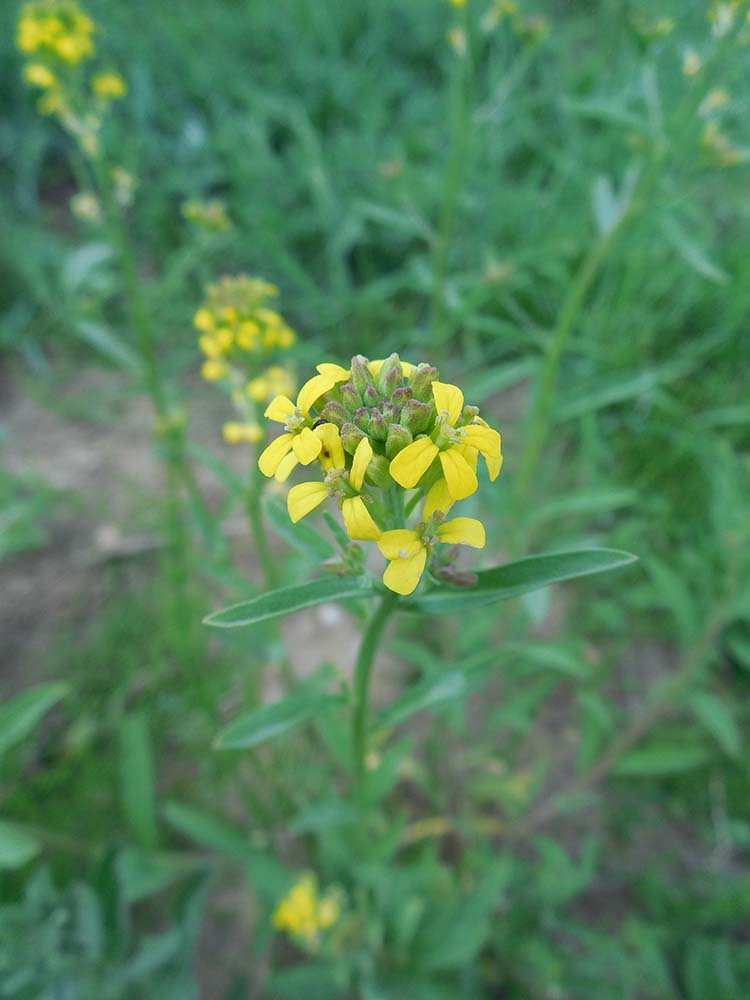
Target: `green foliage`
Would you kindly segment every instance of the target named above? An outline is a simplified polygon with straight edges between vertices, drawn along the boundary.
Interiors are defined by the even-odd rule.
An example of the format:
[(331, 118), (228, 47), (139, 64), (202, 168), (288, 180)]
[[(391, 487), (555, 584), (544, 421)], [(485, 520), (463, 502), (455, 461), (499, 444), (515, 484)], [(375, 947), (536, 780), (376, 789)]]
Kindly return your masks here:
[[(107, 124), (106, 145), (139, 182), (125, 219), (166, 396), (155, 443), (172, 479), (180, 433), (197, 475), (179, 481), (184, 504), (162, 537), (157, 480), (143, 474), (128, 445), (145, 432), (141, 348), (130, 324), (116, 245), (102, 223), (74, 221), (67, 202), (82, 185), (67, 137), (35, 112), (13, 45), (13, 4), (0, 10), (0, 333), (3, 441), (14, 471), (0, 475), (0, 570), (11, 689), (39, 680), (0, 705), (0, 998), (283, 997), (444, 1000), (744, 1000), (750, 978), (748, 695), (750, 680), (750, 421), (747, 399), (750, 264), (746, 244), (747, 163), (721, 167), (704, 138), (711, 121), (743, 150), (747, 47), (710, 33), (704, 3), (522, 3), (519, 19), (545, 15), (550, 32), (533, 46), (522, 19), (491, 24), (490, 0), (470, 0), (462, 14), (439, 0), (309, 3), (122, 4), (91, 0), (101, 52), (128, 78), (129, 96)], [(321, 360), (344, 361), (355, 351), (435, 361), (504, 433), (505, 467), (496, 485), (470, 500), (489, 532), (474, 585), (430, 584), (399, 604), (373, 671), (363, 801), (352, 798), (351, 669), (362, 621), (383, 594), (333, 517), (291, 525), (279, 496), (258, 503), (277, 583), (264, 589), (242, 517), (254, 503), (249, 451), (220, 452), (219, 427), (229, 409), (198, 384), (192, 317), (204, 282), (243, 269), (278, 283), (300, 338), (294, 361), (300, 377)], [(60, 494), (18, 469), (35, 441), (17, 401), (28, 397), (55, 421), (45, 462), (79, 462), (81, 513), (67, 553), (47, 545)], [(314, 947), (273, 934), (273, 911), (304, 869), (341, 895), (341, 919)], [(218, 236), (192, 228), (179, 211), (185, 197), (223, 199), (233, 226)], [(444, 37), (465, 15), (473, 59), (463, 62)], [(100, 552), (92, 539), (116, 521), (122, 546)], [(102, 365), (111, 381), (94, 392), (74, 379)], [(114, 451), (120, 473), (111, 492), (98, 460)], [(704, 96), (725, 87), (726, 106), (700, 111)], [(704, 61), (694, 77), (681, 72), (688, 47)], [(648, 33), (660, 17), (674, 18), (672, 34)], [(81, 588), (59, 600), (52, 579)], [(58, 458), (63, 431), (78, 445)]]

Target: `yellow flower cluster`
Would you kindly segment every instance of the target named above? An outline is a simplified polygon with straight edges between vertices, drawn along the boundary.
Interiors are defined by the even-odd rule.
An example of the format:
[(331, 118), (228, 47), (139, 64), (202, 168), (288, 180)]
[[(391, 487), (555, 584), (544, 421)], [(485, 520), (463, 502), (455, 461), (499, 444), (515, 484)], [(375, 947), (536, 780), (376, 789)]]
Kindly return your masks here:
[(198, 199), (188, 199), (181, 205), (181, 211), (184, 218), (207, 231), (217, 233), (229, 231), (231, 225), (225, 204), (219, 199), (202, 200)]
[(23, 70), (24, 81), (42, 92), (37, 105), (41, 114), (55, 114), (67, 130), (76, 136), (85, 152), (90, 155), (96, 148), (96, 134), (101, 125), (101, 117), (111, 101), (125, 96), (127, 89), (124, 79), (116, 72), (109, 70), (95, 73), (89, 80), (81, 71), (81, 65), (95, 56), (93, 40), (94, 23), (73, 0), (33, 0), (22, 8), (17, 23), (17, 46), (28, 58)]
[(329, 890), (321, 896), (314, 874), (303, 873), (288, 893), (278, 904), (273, 915), (273, 927), (285, 933), (312, 951), (317, 946), (321, 932), (328, 930), (336, 924), (341, 914), (341, 903), (337, 891)]
[[(284, 482), (298, 465), (318, 467), (322, 479), (296, 485), (289, 491), (287, 503), (291, 520), (296, 523), (330, 497), (337, 501), (350, 539), (376, 542), (389, 564), (382, 579), (389, 589), (404, 596), (413, 592), (438, 544), (466, 544), (480, 549), (485, 543), (484, 526), (477, 520), (465, 517), (445, 520), (452, 505), (478, 490), (477, 464), (482, 455), (491, 481), (497, 478), (502, 465), (501, 436), (480, 417), (478, 407), (465, 405), (462, 391), (456, 386), (438, 381), (438, 370), (426, 364), (412, 365), (394, 354), (384, 361), (371, 361), (360, 355), (352, 359), (350, 370), (328, 362), (317, 366), (318, 374), (303, 385), (295, 401), (282, 394), (272, 399), (264, 415), (285, 428), (258, 457), (261, 473)], [(409, 527), (405, 513), (422, 501), (422, 509), (416, 522)], [(439, 561), (434, 570), (444, 573)]]
[(19, 16), (17, 30), (17, 46), (23, 54), (49, 58), (76, 67), (80, 62), (94, 54), (93, 36), (94, 25), (73, 0), (34, 0), (23, 7)]
[(207, 381), (222, 383), (230, 392), (232, 400), (243, 420), (227, 422), (223, 428), (223, 437), (229, 444), (257, 443), (263, 439), (264, 433), (258, 422), (263, 405), (276, 396), (294, 393), (295, 383), (289, 368), (273, 362), (293, 345), (296, 337), (279, 313), (269, 307), (269, 302), (278, 295), (278, 288), (264, 280), (244, 275), (225, 277), (215, 284), (208, 286), (203, 303), (194, 316), (193, 323), (200, 334), (199, 345), (205, 359), (201, 371)]

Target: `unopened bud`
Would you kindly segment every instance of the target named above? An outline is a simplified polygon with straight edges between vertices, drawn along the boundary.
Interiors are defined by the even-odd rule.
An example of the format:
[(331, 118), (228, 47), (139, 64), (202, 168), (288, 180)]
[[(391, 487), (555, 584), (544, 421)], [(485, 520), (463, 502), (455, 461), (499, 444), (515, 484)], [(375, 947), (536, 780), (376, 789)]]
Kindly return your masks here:
[(421, 362), (417, 368), (411, 379), (411, 386), (414, 398), (422, 402), (429, 402), (432, 398), (432, 384), (439, 374), (438, 370), (434, 367)]
[(433, 408), (429, 404), (415, 400), (417, 399), (410, 399), (405, 402), (401, 412), (400, 423), (414, 435), (420, 433), (425, 432), (428, 428), (433, 415)]
[(380, 441), (385, 441), (388, 431), (388, 425), (378, 407), (370, 411), (369, 428), (369, 435), (373, 440)]
[(386, 396), (390, 396), (393, 392), (403, 386), (403, 376), (400, 359), (397, 353), (393, 353), (384, 361), (379, 373), (378, 383), (383, 392)]
[(386, 454), (389, 459), (393, 459), (399, 452), (413, 441), (412, 435), (407, 428), (400, 424), (391, 424), (388, 429), (385, 448)]
[(389, 475), (389, 461), (384, 455), (374, 454), (371, 459), (364, 479), (375, 487), (384, 488), (390, 486), (392, 481)]
[(343, 425), (340, 433), (343, 446), (346, 452), (353, 455), (361, 439), (366, 438), (366, 434), (352, 423), (348, 422)]
[(374, 385), (366, 386), (362, 395), (363, 404), (368, 407), (373, 407), (378, 406), (382, 399), (381, 395)]
[(407, 386), (402, 386), (394, 391), (391, 395), (391, 403), (398, 408), (399, 413), (405, 403), (412, 398), (413, 394), (411, 387)]
[(365, 407), (361, 406), (354, 411), (353, 420), (354, 424), (361, 430), (367, 433), (369, 428), (370, 414), (371, 411)]
[(340, 428), (350, 419), (350, 414), (342, 404), (336, 401), (329, 401), (323, 408), (320, 415), (320, 419), (326, 422), (329, 422)]
[(368, 359), (362, 355), (353, 356), (351, 365), (352, 385), (365, 405), (373, 405), (372, 403), (368, 404), (365, 395), (366, 389), (370, 388), (374, 389), (374, 385), (370, 371)]
[(341, 403), (345, 409), (352, 413), (363, 404), (360, 396), (355, 389), (352, 383), (346, 383), (338, 387), (338, 392)]

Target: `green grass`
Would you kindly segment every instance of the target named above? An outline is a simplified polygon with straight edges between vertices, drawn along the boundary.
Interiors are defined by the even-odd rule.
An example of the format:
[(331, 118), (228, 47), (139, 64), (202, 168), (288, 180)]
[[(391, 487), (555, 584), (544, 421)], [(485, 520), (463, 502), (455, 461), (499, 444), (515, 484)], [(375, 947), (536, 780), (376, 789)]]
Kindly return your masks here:
[[(202, 633), (199, 618), (254, 591), (236, 560), (209, 557), (195, 510), (190, 522), (189, 627), (175, 633), (170, 582), (150, 555), (107, 572), (106, 599), (71, 608), (36, 669), (71, 682), (72, 694), (31, 741), (2, 761), (2, 813), (45, 834), (41, 857), (0, 888), (0, 955), (48, 929), (43, 865), (54, 874), (61, 909), (77, 906), (90, 937), (55, 937), (46, 973), (22, 952), (1, 977), (17, 975), (17, 997), (48, 997), (63, 967), (71, 997), (194, 996), (343, 997), (611, 1000), (743, 1000), (750, 973), (745, 944), (750, 904), (747, 707), (750, 678), (750, 505), (748, 164), (722, 169), (700, 147), (699, 95), (721, 85), (732, 98), (717, 120), (739, 146), (747, 146), (747, 47), (731, 46), (694, 82), (680, 72), (682, 48), (712, 46), (703, 3), (540, 2), (523, 12), (546, 15), (551, 32), (536, 48), (525, 47), (505, 24), (489, 40), (477, 26), (474, 70), (463, 73), (444, 36), (455, 15), (439, 0), (176, 4), (91, 2), (104, 50), (129, 81), (130, 95), (110, 124), (109, 147), (140, 182), (129, 219), (159, 336), (159, 362), (183, 403), (196, 394), (198, 358), (190, 322), (207, 279), (242, 269), (278, 283), (284, 313), (299, 332), (298, 369), (362, 353), (434, 360), (503, 431), (506, 466), (495, 488), (470, 502), (488, 525), (488, 551), (501, 558), (595, 543), (633, 551), (637, 566), (436, 624), (403, 621), (390, 645), (408, 677), (429, 687), (450, 673), (462, 697), (443, 697), (383, 738), (375, 788), (381, 822), (366, 866), (355, 849), (346, 799), (346, 729), (335, 706), (278, 740), (245, 753), (211, 749), (225, 722), (260, 706), (264, 673), (292, 686), (286, 652), (274, 622), (254, 632)], [(127, 326), (112, 260), (66, 210), (75, 187), (61, 130), (35, 114), (12, 45), (13, 6), (0, 11), (0, 267), (0, 349), (14, 381), (65, 421), (116, 421), (132, 390)], [(307, 956), (270, 939), (270, 913), (296, 871), (305, 867), (343, 888), (352, 916), (331, 955)], [(43, 545), (57, 500), (48, 488), (3, 473), (0, 524), (22, 506), (23, 520), (7, 551)], [(187, 196), (223, 197), (234, 228), (213, 240), (190, 229), (178, 209)], [(225, 924), (248, 929), (241, 962), (219, 950), (214, 977), (194, 937), (200, 920), (209, 937)], [(58, 388), (88, 364), (119, 369), (110, 393), (70, 402)], [(634, 8), (675, 17), (675, 34), (642, 50), (628, 26)], [(232, 473), (214, 457), (217, 522), (241, 511)], [(337, 691), (335, 635), (306, 685)], [(284, 582), (299, 582), (312, 571), (300, 541), (284, 555)], [(455, 104), (465, 92), (471, 103), (463, 153), (450, 160), (466, 122)], [(394, 698), (391, 666), (375, 707)], [(196, 950), (203, 993), (189, 993)], [(12, 903), (23, 882), (38, 902)], [(358, 994), (343, 970), (356, 968)]]

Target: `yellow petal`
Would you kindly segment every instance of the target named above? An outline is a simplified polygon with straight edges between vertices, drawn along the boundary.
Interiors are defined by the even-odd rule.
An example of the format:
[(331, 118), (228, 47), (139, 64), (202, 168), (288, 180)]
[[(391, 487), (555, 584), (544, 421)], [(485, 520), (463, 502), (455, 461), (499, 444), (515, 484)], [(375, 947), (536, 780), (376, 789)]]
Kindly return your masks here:
[(306, 382), (301, 388), (297, 398), (297, 405), (303, 414), (307, 415), (314, 403), (334, 386), (336, 379), (327, 374), (318, 374)]
[(349, 370), (337, 364), (331, 363), (323, 363), (316, 366), (318, 372), (332, 380), (332, 384), (349, 381), (351, 374)]
[(280, 464), (291, 448), (293, 435), (287, 433), (281, 435), (273, 440), (259, 456), (258, 463), (261, 472), (268, 477), (272, 477), (276, 472)]
[(449, 423), (454, 426), (462, 413), (464, 402), (464, 396), (461, 390), (457, 387), (451, 384), (436, 381), (432, 383), (433, 395), (438, 413), (447, 412)]
[(372, 458), (373, 452), (370, 442), (366, 437), (360, 440), (355, 451), (349, 478), (351, 484), (357, 491), (361, 490), (362, 484), (368, 467)]
[(293, 486), (289, 492), (287, 499), (288, 512), (292, 522), (296, 523), (309, 513), (325, 500), (328, 494), (326, 486), (322, 483), (309, 482)]
[(288, 417), (294, 414), (295, 407), (291, 400), (282, 395), (277, 395), (269, 404), (265, 411), (264, 416), (268, 419), (281, 423), (285, 423)]
[(423, 509), (422, 520), (427, 521), (437, 509), (446, 514), (454, 502), (444, 478), (440, 478), (432, 487), (429, 491), (426, 497)]
[(345, 526), (349, 537), (355, 540), (366, 540), (377, 541), (381, 533), (371, 516), (362, 498), (358, 497), (344, 499), (342, 506), (342, 513)]
[(385, 571), (383, 578), (384, 584), (392, 591), (403, 596), (411, 594), (417, 587), (426, 562), (427, 554), (426, 549), (422, 548), (419, 552), (409, 558), (401, 559), (395, 559), (391, 561)]
[(384, 532), (378, 540), (378, 547), (385, 558), (390, 559), (407, 558), (416, 554), (424, 547), (422, 541), (414, 530), (406, 529), (397, 529)]
[(484, 548), (486, 540), (485, 530), (482, 522), (476, 519), (465, 517), (457, 517), (442, 524), (437, 530), (437, 534), (441, 542), (448, 544), (465, 544), (477, 548)]
[(491, 428), (473, 424), (461, 429), (463, 439), (468, 445), (478, 449), (486, 458), (499, 458), (501, 451), (501, 438), (499, 433)]
[(457, 447), (452, 447), (440, 453), (440, 459), (449, 492), (454, 500), (462, 500), (477, 491), (478, 483), (476, 474), (467, 460)]
[(503, 461), (502, 453), (498, 458), (490, 458), (488, 457), (485, 459), (490, 480), (494, 481), (498, 476), (502, 467)]
[(408, 489), (413, 488), (430, 466), (438, 453), (438, 448), (430, 438), (425, 437), (418, 439), (399, 452), (390, 463), (389, 470), (391, 477), (401, 486)]
[(319, 457), (324, 469), (328, 471), (332, 469), (345, 469), (344, 453), (339, 431), (335, 425), (330, 423), (324, 423), (314, 429), (314, 433), (320, 440), (322, 445)]
[(320, 439), (309, 427), (305, 427), (299, 434), (293, 436), (292, 447), (295, 455), (300, 463), (304, 465), (310, 464), (320, 453), (322, 449), (322, 444)]
[(277, 469), (274, 475), (275, 480), (280, 483), (284, 483), (294, 469), (299, 463), (292, 450), (282, 460)]

